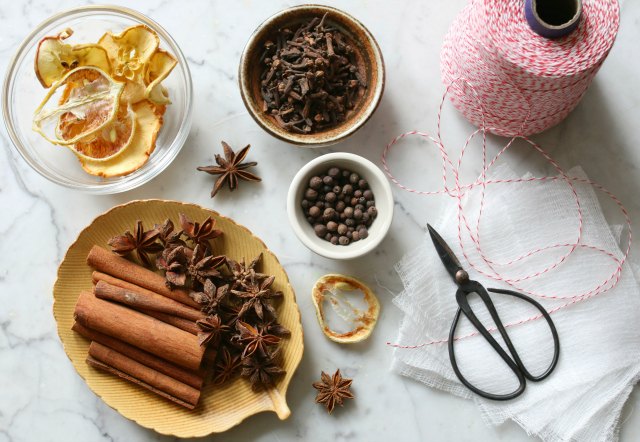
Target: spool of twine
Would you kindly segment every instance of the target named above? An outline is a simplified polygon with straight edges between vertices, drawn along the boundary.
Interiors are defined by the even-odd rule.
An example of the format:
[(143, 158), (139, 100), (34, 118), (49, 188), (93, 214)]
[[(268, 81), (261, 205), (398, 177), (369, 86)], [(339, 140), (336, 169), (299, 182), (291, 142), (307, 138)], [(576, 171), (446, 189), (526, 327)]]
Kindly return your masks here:
[[(474, 0), (457, 17), (445, 38), (441, 54), (441, 76), (446, 87), (452, 85), (449, 96), (455, 107), (470, 121), (477, 126), (481, 126), (484, 113), (486, 131), (503, 136), (526, 136), (541, 132), (560, 122), (577, 106), (612, 47), (619, 25), (619, 6), (617, 0), (583, 0), (581, 6), (578, 0), (533, 1), (511, 0)], [(568, 15), (566, 26), (562, 26), (562, 18), (554, 15), (557, 11), (546, 11), (541, 8), (558, 7), (558, 3), (567, 3), (570, 13), (572, 4), (582, 7)], [(532, 21), (552, 17), (550, 26)], [(527, 8), (536, 12), (527, 19)], [(472, 84), (474, 91), (463, 85)], [(459, 78), (465, 78), (465, 83), (458, 82)]]

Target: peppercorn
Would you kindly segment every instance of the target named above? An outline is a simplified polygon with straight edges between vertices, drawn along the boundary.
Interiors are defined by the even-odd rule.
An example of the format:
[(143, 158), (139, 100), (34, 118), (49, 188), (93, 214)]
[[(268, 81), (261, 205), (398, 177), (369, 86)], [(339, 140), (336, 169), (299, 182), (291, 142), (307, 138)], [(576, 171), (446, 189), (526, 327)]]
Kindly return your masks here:
[(338, 237), (334, 235), (335, 236), (332, 236), (330, 240), (331, 244), (336, 245), (337, 245), (339, 241), (338, 242)]
[(323, 183), (322, 179), (318, 176), (315, 176), (311, 178), (309, 182), (309, 187), (315, 190), (319, 190)]
[(344, 224), (339, 224), (337, 230), (337, 232), (341, 235), (345, 235), (348, 231), (348, 227)]
[(358, 186), (359, 188), (364, 190), (368, 188), (368, 182), (364, 179), (360, 179), (358, 182)]
[(332, 177), (328, 175), (326, 175), (322, 178), (322, 182), (323, 182), (325, 186), (332, 186), (334, 183), (334, 181)]
[(337, 185), (333, 187), (333, 193), (338, 194), (340, 194), (342, 190), (342, 187), (338, 185)]
[(362, 195), (364, 196), (367, 201), (371, 201), (373, 198), (373, 192), (370, 190), (365, 190)]
[(337, 197), (335, 193), (331, 192), (329, 192), (325, 194), (325, 201), (330, 202), (332, 203), (336, 201)]
[(305, 192), (305, 198), (309, 200), (315, 201), (316, 200), (318, 196), (318, 192), (315, 190), (311, 188), (307, 188), (307, 189)]
[(309, 209), (309, 215), (315, 218), (316, 218), (321, 215), (321, 210), (319, 207), (315, 206), (314, 206)]
[(350, 227), (355, 226), (356, 223), (354, 219), (353, 218), (349, 218), (344, 221), (344, 222), (346, 225)]
[(304, 199), (303, 199), (301, 203), (301, 207), (306, 210), (307, 209), (309, 208), (311, 204), (310, 203), (308, 200)]
[(359, 198), (363, 196), (363, 194), (362, 190), (358, 189), (356, 190), (355, 190), (353, 195), (354, 195), (355, 198)]
[(363, 229), (358, 230), (359, 237), (362, 239), (364, 239), (368, 237), (368, 230), (365, 228), (361, 228)]
[(325, 237), (327, 233), (327, 229), (325, 225), (320, 224), (316, 224), (314, 227), (314, 230), (317, 236), (323, 238), (321, 237)]
[(343, 212), (347, 218), (351, 218), (353, 217), (354, 209), (351, 207), (346, 207)]
[(354, 219), (358, 220), (362, 219), (363, 213), (364, 212), (360, 209), (355, 209), (353, 215)]
[(348, 245), (350, 242), (349, 238), (345, 236), (340, 236), (339, 239), (339, 244), (342, 245)]
[(370, 207), (369, 207), (367, 211), (371, 217), (371, 218), (375, 218), (377, 215), (377, 208), (374, 206)]
[(360, 236), (358, 231), (353, 231), (352, 234), (352, 240), (353, 242), (358, 241), (360, 240)]
[(337, 230), (338, 224), (334, 221), (328, 221), (326, 225), (327, 229), (331, 232), (335, 232)]
[(345, 210), (346, 204), (342, 201), (338, 201), (336, 204), (335, 208), (336, 210), (337, 211), (341, 213)]
[(351, 195), (353, 192), (353, 186), (349, 184), (347, 184), (343, 186), (342, 191), (343, 195)]
[(326, 241), (330, 241), (333, 235), (329, 232), (324, 236), (324, 238)]
[(329, 169), (327, 173), (329, 177), (335, 178), (339, 176), (340, 174), (340, 169), (336, 167), (333, 167)]
[(357, 184), (360, 179), (359, 175), (356, 173), (351, 173), (349, 177), (349, 182), (352, 184)]

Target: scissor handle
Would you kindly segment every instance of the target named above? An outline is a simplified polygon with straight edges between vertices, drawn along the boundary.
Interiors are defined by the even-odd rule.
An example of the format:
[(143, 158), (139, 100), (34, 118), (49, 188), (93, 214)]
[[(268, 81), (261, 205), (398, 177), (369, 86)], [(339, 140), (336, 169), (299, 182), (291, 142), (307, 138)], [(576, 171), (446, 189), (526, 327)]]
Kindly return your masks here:
[[(507, 400), (515, 398), (524, 392), (526, 385), (526, 379), (537, 381), (544, 379), (551, 373), (556, 366), (559, 354), (559, 340), (555, 326), (546, 310), (536, 301), (522, 294), (507, 290), (489, 289), (493, 292), (515, 296), (535, 306), (543, 315), (549, 324), (554, 340), (554, 354), (551, 366), (540, 376), (532, 376), (524, 366), (511, 340), (487, 291), (482, 285), (475, 281), (468, 281), (456, 291), (456, 300), (459, 307), (456, 313), (450, 330), (448, 346), (449, 354), (453, 369), (460, 381), (470, 390), (483, 397), (494, 400)], [(495, 394), (481, 390), (474, 386), (463, 376), (458, 367), (454, 350), (454, 339), (461, 312), (466, 316), (477, 330), (483, 336), (518, 379), (519, 384), (516, 390), (507, 394)], [(477, 293), (487, 308), (511, 355), (511, 358), (476, 316), (469, 303), (467, 297), (470, 293)]]

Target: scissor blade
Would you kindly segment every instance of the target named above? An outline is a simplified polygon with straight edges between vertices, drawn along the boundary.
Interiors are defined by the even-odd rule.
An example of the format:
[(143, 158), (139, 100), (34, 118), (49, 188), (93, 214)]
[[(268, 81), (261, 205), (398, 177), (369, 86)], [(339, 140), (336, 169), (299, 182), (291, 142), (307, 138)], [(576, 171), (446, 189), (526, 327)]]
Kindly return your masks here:
[(459, 261), (448, 245), (440, 235), (433, 227), (427, 224), (428, 230), (436, 250), (440, 258), (448, 272), (454, 280), (457, 272), (462, 269)]

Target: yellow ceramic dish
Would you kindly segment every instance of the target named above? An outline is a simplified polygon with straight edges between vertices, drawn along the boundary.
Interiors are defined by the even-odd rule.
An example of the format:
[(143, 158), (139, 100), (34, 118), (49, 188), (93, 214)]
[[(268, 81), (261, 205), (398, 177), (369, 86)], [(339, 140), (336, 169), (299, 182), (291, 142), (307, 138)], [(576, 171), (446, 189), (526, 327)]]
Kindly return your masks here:
[[(303, 354), (303, 331), (294, 292), (283, 268), (274, 254), (246, 228), (215, 212), (196, 205), (164, 200), (140, 200), (115, 207), (98, 217), (83, 231), (69, 248), (58, 270), (58, 277), (54, 287), (54, 314), (65, 351), (78, 372), (85, 380), (90, 388), (110, 406), (126, 417), (143, 426), (164, 434), (182, 437), (199, 437), (229, 429), (253, 414), (266, 411), (274, 411), (280, 419), (285, 419), (291, 414), (286, 402), (286, 390)], [(291, 331), (291, 337), (282, 341), (283, 361), (286, 375), (279, 379), (274, 390), (254, 393), (245, 379), (239, 378), (220, 387), (209, 384), (204, 389), (199, 405), (192, 411), (180, 407), (142, 388), (89, 367), (85, 362), (90, 342), (72, 331), (74, 306), (81, 290), (92, 288), (91, 269), (85, 262), (90, 248), (95, 244), (106, 248), (108, 239), (134, 226), (137, 219), (141, 219), (146, 227), (169, 218), (178, 223), (178, 213), (184, 213), (191, 219), (202, 220), (211, 215), (225, 234), (213, 241), (214, 249), (235, 259), (252, 258), (263, 252), (262, 272), (275, 276), (274, 289), (284, 292), (284, 299), (278, 307), (279, 321)]]

